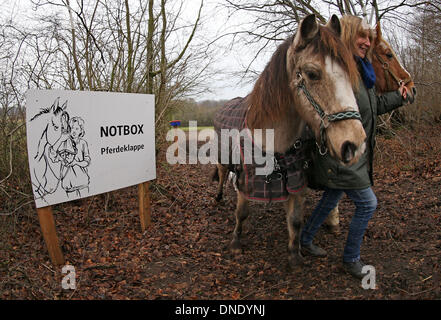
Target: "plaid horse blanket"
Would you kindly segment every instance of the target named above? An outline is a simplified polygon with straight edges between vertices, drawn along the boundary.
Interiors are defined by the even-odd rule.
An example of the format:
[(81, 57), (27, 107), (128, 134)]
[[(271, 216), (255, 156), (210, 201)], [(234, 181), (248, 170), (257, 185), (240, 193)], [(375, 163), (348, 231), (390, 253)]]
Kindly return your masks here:
[[(299, 140), (283, 154), (276, 153), (272, 158), (274, 165), (274, 169), (272, 173), (268, 175), (260, 175), (256, 174), (256, 169), (265, 167), (265, 164), (256, 164), (254, 154), (259, 151), (262, 156), (266, 154), (261, 150), (252, 142), (253, 148), (246, 148), (245, 138), (241, 136), (235, 141), (231, 141), (235, 138), (230, 139), (229, 143), (229, 170), (235, 173), (237, 177), (237, 189), (249, 200), (264, 202), (278, 202), (287, 201), (290, 194), (301, 191), (306, 185), (306, 180), (304, 172), (304, 167), (307, 162), (301, 140)], [(229, 102), (216, 113), (214, 121), (214, 127), (218, 137), (221, 137), (221, 129), (237, 129), (239, 132), (247, 128), (246, 117), (248, 109), (246, 98), (235, 98)], [(240, 164), (232, 164), (233, 152), (240, 152)], [(219, 139), (219, 150), (221, 150), (221, 144), (226, 142)], [(246, 163), (245, 159), (253, 159), (252, 163)]]

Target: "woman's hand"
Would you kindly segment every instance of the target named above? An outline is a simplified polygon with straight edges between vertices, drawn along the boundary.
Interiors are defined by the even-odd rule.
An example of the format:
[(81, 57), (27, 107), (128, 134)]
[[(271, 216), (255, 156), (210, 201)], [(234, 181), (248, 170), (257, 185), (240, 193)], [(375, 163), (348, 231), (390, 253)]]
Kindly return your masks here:
[(80, 167), (84, 168), (88, 166), (89, 166), (89, 162), (87, 160), (79, 161), (75, 160), (72, 162), (72, 166), (76, 165)]
[(401, 83), (401, 84), (398, 90), (399, 90), (400, 93), (404, 100), (407, 100), (407, 92), (408, 90), (404, 83)]

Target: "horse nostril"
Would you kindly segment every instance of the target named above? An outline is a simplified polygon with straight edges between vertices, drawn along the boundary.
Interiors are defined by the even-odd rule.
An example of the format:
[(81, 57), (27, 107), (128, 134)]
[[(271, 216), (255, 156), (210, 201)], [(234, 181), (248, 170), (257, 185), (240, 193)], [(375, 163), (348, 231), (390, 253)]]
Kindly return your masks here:
[(345, 164), (348, 163), (354, 158), (357, 148), (355, 144), (349, 141), (347, 141), (343, 143), (341, 152), (342, 158), (342, 159)]

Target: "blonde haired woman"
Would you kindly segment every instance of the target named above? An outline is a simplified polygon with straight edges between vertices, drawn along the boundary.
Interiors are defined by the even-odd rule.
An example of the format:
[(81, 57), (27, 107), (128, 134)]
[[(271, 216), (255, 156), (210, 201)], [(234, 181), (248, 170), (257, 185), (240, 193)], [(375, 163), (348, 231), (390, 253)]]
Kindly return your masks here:
[(64, 133), (60, 141), (56, 146), (56, 152), (51, 151), (51, 160), (54, 162), (61, 162), (61, 184), (63, 188), (68, 196), (74, 194), (79, 197), (84, 195), (85, 190), (88, 194), (90, 180), (87, 167), (90, 165), (91, 160), (87, 143), (83, 138), (85, 134), (84, 125), (84, 120), (79, 117), (74, 117), (70, 119), (68, 132)]
[(387, 93), (381, 96), (376, 95), (374, 86), (376, 78), (373, 68), (368, 58), (371, 54), (371, 45), (373, 38), (373, 33), (369, 26), (359, 17), (351, 16), (346, 16), (341, 19), (342, 31), (342, 40), (352, 52), (358, 66), (360, 78), (359, 85), (355, 93), (364, 128), (367, 136), (366, 145), (366, 151), (357, 163), (347, 167), (339, 163), (327, 154), (323, 156), (317, 153), (313, 155), (314, 167), (313, 179), (320, 184), (324, 191), (323, 195), (304, 227), (301, 236), (302, 255), (325, 256), (327, 252), (312, 243), (315, 235), (321, 225), (345, 193), (354, 203), (356, 208), (350, 225), (348, 235), (343, 254), (343, 268), (354, 277), (361, 279), (364, 275), (362, 271), (364, 264), (360, 258), (360, 249), (364, 234), (370, 220), (377, 207), (377, 199), (371, 187), (373, 183), (372, 174), (377, 115), (389, 112), (403, 105), (407, 97), (406, 87), (402, 86), (399, 90)]

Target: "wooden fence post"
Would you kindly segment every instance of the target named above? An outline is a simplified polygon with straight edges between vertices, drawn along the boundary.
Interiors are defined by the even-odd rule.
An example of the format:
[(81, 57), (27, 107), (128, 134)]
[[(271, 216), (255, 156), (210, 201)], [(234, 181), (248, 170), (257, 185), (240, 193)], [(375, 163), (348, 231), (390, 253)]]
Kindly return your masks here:
[(65, 262), (64, 258), (59, 242), (56, 231), (54, 219), (51, 206), (46, 207), (37, 209), (40, 225), (43, 235), (49, 254), (51, 260), (54, 265), (63, 265)]
[(145, 182), (138, 185), (139, 210), (141, 225), (142, 231), (144, 232), (151, 224), (151, 206), (150, 201), (149, 182)]

